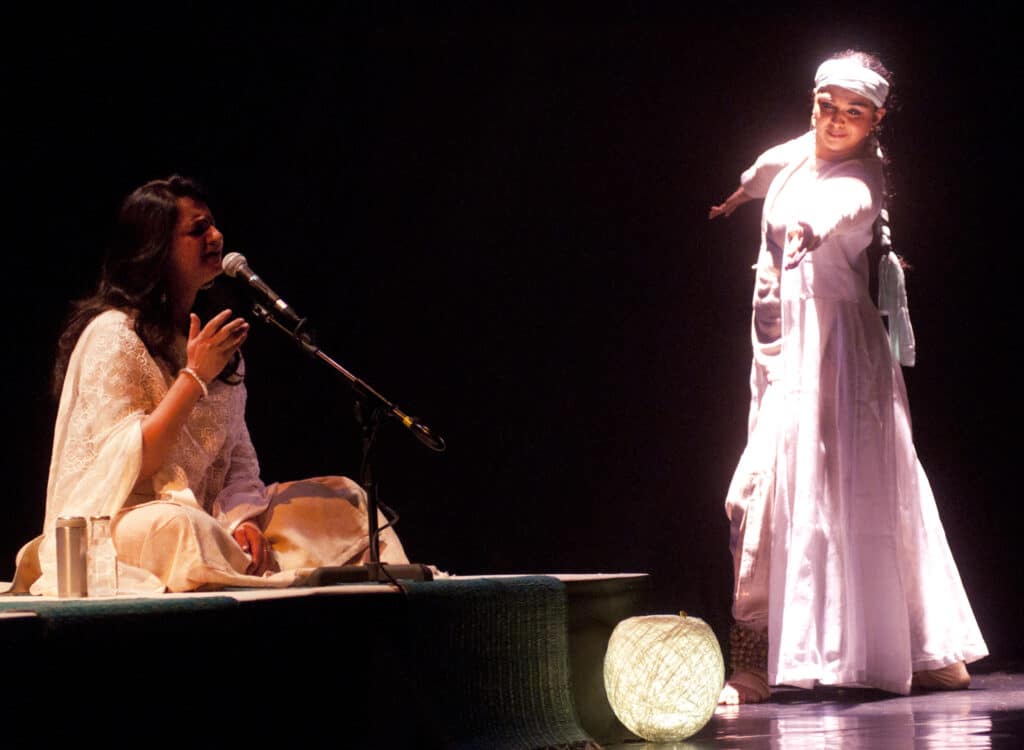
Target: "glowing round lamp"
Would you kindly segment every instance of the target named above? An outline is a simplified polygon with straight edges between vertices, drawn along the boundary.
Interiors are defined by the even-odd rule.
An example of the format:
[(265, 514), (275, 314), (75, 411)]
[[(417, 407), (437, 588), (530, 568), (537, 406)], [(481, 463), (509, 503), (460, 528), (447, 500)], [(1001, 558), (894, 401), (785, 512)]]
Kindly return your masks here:
[(720, 645), (712, 630), (702, 619), (680, 615), (650, 615), (627, 618), (618, 623), (609, 640), (604, 663), (604, 680), (607, 697), (615, 714), (625, 727), (643, 739), (654, 742), (683, 740), (693, 735), (706, 725), (715, 710), (724, 680), (725, 667)]

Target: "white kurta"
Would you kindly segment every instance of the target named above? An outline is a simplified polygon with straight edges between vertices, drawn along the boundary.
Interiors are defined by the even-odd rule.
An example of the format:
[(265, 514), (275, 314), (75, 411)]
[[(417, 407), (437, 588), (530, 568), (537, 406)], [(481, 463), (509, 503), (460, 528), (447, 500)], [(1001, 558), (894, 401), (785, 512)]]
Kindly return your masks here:
[[(736, 619), (768, 627), (770, 683), (809, 687), (814, 684), (866, 685), (898, 693), (909, 693), (912, 672), (982, 658), (987, 652), (946, 541), (931, 490), (913, 447), (907, 397), (900, 367), (893, 359), (885, 327), (869, 293), (867, 250), (884, 191), (881, 162), (874, 158), (832, 162), (815, 159), (813, 132), (764, 152), (740, 181), (749, 195), (764, 198), (753, 327), (754, 354), (749, 441), (729, 491), (727, 507), (732, 522), (737, 578)], [(806, 222), (823, 241), (793, 269), (783, 270), (782, 250), (787, 227)]]
[[(16, 585), (30, 585), (32, 594), (57, 594), (55, 528), (58, 516), (112, 516), (121, 592), (181, 591), (220, 586), (289, 586), (312, 567), (356, 562), (368, 545), (364, 491), (345, 477), (324, 477), (265, 486), (244, 417), (246, 394), (245, 384), (211, 383), (208, 396), (196, 403), (164, 464), (152, 477), (138, 480), (142, 459), (142, 422), (166, 394), (175, 373), (152, 357), (124, 312), (110, 309), (94, 318), (82, 333), (72, 353), (62, 391), (54, 434), (43, 533), (19, 551)], [(230, 534), (245, 519), (258, 524), (271, 544), (280, 571), (259, 577), (244, 574), (250, 560)], [(399, 540), (381, 521), (382, 562), (407, 562)]]

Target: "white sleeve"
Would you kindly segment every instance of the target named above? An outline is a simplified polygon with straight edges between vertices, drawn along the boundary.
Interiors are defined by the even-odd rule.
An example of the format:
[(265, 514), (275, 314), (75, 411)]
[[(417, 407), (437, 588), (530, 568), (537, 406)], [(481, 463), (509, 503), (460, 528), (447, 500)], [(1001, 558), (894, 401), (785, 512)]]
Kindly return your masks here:
[(109, 311), (96, 317), (84, 330), (71, 355), (63, 386), (55, 429), (47, 493), (46, 531), (50, 529), (58, 515), (114, 515), (127, 499), (138, 477), (142, 460), (142, 420), (158, 403), (153, 390), (162, 386), (159, 370), (124, 314)]
[(832, 236), (858, 231), (869, 231), (881, 208), (882, 190), (880, 166), (860, 160), (852, 160), (837, 166), (827, 179), (821, 181), (813, 195), (809, 197), (801, 216), (793, 217), (790, 223), (803, 222), (810, 226), (815, 237), (824, 240)]
[(742, 173), (740, 183), (746, 193), (753, 198), (764, 198), (773, 179), (794, 159), (806, 154), (807, 150), (813, 147), (813, 133), (809, 133), (775, 146), (762, 153), (749, 168)]

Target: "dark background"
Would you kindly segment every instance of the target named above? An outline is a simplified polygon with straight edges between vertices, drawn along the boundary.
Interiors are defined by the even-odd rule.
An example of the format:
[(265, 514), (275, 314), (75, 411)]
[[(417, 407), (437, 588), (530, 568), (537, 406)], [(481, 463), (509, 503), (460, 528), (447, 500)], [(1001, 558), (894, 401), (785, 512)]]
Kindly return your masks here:
[[(0, 578), (13, 575), (15, 552), (41, 525), (55, 405), (47, 391), (54, 344), (69, 300), (89, 293), (120, 198), (143, 181), (180, 171), (205, 182), (227, 244), (316, 326), (323, 351), (444, 437), (449, 450), (433, 454), (394, 423), (380, 433), (375, 466), (382, 500), (395, 509), (410, 558), (455, 573), (649, 572), (655, 584), (655, 609), (701, 615), (724, 636), (732, 586), (723, 498), (747, 430), (750, 300), (759, 206), (746, 206), (727, 221), (708, 223), (706, 210), (734, 190), (740, 172), (765, 148), (806, 128), (814, 67), (830, 53), (853, 45), (878, 52), (894, 71), (900, 106), (888, 117), (885, 142), (893, 163), (893, 232), (897, 249), (911, 262), (910, 301), (918, 344), (918, 365), (906, 372), (918, 448), (978, 619), (996, 658), (1020, 657), (1021, 603), (1016, 430), (1019, 420), (1011, 322), (1016, 318), (1019, 250), (1009, 239), (1019, 207), (1005, 177), (1016, 172), (1021, 135), (1006, 27), (995, 14), (807, 13), (774, 8), (770, 16), (722, 4), (697, 13), (632, 3), (541, 6), (389, 3), (313, 3), (257, 12), (242, 6), (180, 3), (143, 16), (139, 6), (36, 10), (3, 30), (6, 316), (4, 475), (10, 478), (0, 532)], [(267, 481), (358, 471), (359, 439), (347, 382), (272, 328), (256, 323), (248, 341), (249, 423)]]

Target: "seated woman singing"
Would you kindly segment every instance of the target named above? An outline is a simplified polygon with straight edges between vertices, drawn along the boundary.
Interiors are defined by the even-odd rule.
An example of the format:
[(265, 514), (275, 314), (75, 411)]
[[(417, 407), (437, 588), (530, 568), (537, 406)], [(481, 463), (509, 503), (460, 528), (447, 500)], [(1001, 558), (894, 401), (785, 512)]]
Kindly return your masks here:
[[(227, 308), (203, 322), (193, 311), (198, 293), (221, 273), (224, 242), (201, 188), (191, 179), (173, 176), (145, 183), (125, 198), (95, 293), (76, 303), (59, 342), (54, 382), (59, 398), (42, 533), (20, 549), (12, 592), (57, 595), (55, 524), (60, 516), (111, 516), (121, 592), (190, 591), (226, 587), (284, 587), (297, 584), (316, 567), (362, 563), (370, 559), (365, 491), (355, 482), (339, 475), (264, 485), (245, 420), (246, 391), (241, 348), (250, 325)], [(380, 516), (380, 563), (409, 563), (398, 536)]]

